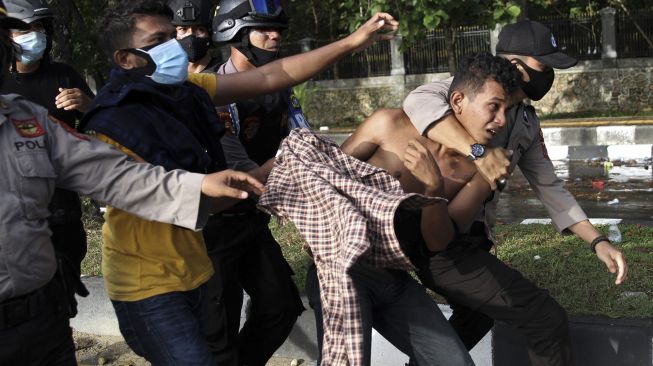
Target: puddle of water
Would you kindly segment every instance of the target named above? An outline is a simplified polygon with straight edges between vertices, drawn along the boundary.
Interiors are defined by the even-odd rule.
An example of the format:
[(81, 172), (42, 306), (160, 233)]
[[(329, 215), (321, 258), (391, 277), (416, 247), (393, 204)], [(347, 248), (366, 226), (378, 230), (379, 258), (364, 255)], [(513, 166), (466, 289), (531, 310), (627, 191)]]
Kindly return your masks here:
[[(588, 216), (594, 218), (622, 218), (624, 223), (636, 223), (653, 225), (653, 172), (649, 165), (639, 163), (615, 166), (607, 172), (601, 162), (567, 161), (555, 161), (554, 165), (559, 178), (565, 181), (565, 186), (575, 197)], [(526, 218), (549, 218), (547, 211), (537, 198), (521, 171), (516, 169), (507, 188), (502, 194), (498, 209), (498, 220), (505, 222), (519, 222)], [(601, 192), (593, 188), (592, 181), (603, 180), (604, 188)], [(616, 198), (619, 203), (614, 203)]]

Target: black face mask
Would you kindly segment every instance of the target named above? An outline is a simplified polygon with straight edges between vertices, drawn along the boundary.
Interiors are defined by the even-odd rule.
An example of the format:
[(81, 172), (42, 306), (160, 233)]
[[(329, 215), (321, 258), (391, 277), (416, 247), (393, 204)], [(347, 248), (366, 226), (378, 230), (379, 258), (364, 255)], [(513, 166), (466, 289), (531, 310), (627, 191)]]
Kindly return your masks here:
[(279, 51), (269, 51), (250, 45), (246, 46), (242, 45), (239, 45), (235, 47), (243, 54), (247, 56), (249, 62), (256, 67), (259, 67), (276, 60), (278, 57)]
[(530, 82), (525, 82), (522, 78), (520, 81), (521, 88), (529, 99), (536, 101), (541, 100), (548, 92), (551, 88), (555, 77), (554, 71), (551, 67), (548, 71), (541, 72), (533, 69), (519, 59), (513, 59), (520, 64), (529, 76)]
[(179, 42), (188, 55), (189, 61), (193, 63), (198, 61), (204, 57), (207, 53), (211, 45), (211, 41), (210, 38), (198, 37), (194, 35), (191, 35), (179, 40)]

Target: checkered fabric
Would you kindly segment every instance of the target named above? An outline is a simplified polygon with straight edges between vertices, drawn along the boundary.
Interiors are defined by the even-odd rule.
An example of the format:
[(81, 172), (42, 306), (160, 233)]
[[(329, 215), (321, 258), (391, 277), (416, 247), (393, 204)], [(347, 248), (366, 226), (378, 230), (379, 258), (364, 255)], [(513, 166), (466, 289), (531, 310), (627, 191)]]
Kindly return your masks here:
[(311, 253), (316, 265), (320, 285), (324, 324), (323, 354), (322, 365), (363, 365), (363, 358), (361, 317), (354, 285), (347, 273), (354, 263), (359, 261), (378, 267), (411, 270), (413, 266), (401, 249), (395, 234), (393, 223), (395, 212), (399, 206), (417, 209), (446, 199), (404, 193), (398, 181), (384, 170), (365, 163), (343, 153), (336, 143), (307, 129), (295, 129), (282, 144), (282, 150), (268, 179), (265, 192), (260, 199), (258, 207), (283, 221), (292, 221), (301, 233), (305, 241), (304, 248)]

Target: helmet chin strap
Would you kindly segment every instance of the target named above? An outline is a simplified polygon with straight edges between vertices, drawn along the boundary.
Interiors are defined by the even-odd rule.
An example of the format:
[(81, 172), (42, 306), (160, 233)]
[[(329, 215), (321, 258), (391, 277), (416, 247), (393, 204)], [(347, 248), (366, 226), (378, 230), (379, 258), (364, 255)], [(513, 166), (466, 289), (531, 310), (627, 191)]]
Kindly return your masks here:
[(236, 47), (242, 54), (246, 56), (249, 62), (256, 67), (262, 66), (277, 59), (279, 51), (268, 51), (254, 46), (250, 43), (249, 39), (249, 35), (250, 29), (249, 28), (242, 32), (241, 40), (240, 44)]

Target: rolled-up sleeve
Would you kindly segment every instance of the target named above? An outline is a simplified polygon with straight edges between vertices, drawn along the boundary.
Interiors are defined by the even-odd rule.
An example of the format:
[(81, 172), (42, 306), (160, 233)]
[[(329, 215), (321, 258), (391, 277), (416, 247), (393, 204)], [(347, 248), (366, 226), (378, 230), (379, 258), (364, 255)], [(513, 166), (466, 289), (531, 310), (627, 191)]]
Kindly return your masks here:
[(450, 85), (453, 79), (451, 78), (445, 80), (430, 83), (422, 85), (411, 92), (405, 99), (403, 103), (403, 109), (419, 133), (423, 135), (427, 131), (430, 126), (451, 113), (451, 110), (447, 98)]

